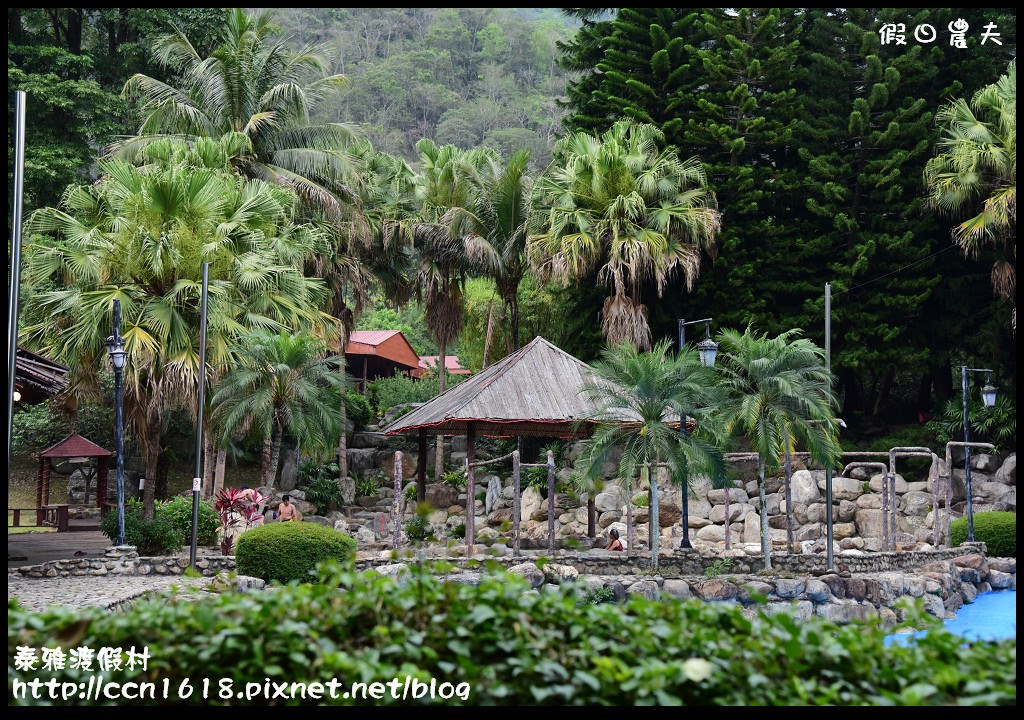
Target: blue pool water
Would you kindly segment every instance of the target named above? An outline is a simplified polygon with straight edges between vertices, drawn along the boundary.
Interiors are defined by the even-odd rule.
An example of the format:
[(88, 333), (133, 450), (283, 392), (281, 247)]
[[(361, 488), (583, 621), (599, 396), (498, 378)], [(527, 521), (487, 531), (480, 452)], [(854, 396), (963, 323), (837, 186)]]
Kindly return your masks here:
[[(1016, 590), (1004, 590), (985, 593), (977, 596), (974, 603), (961, 607), (957, 612), (957, 617), (945, 622), (946, 629), (969, 640), (998, 640), (1016, 637)], [(928, 631), (922, 631), (914, 634), (894, 635), (887, 638), (887, 644), (894, 642), (903, 642), (912, 637), (920, 636)]]

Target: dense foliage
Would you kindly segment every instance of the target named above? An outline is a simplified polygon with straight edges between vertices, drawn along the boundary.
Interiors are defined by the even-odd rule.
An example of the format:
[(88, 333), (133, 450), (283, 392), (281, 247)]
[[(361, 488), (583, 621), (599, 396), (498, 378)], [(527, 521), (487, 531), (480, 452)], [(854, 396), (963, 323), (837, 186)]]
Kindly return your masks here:
[[(157, 516), (166, 517), (169, 521), (181, 540), (181, 544), (188, 546), (191, 542), (192, 516), (193, 500), (191, 494), (187, 496), (178, 496), (160, 504), (157, 509)], [(220, 520), (217, 512), (210, 501), (201, 501), (199, 504), (197, 534), (197, 546), (213, 546), (216, 542), (218, 529), (220, 525)]]
[[(886, 646), (887, 629), (876, 621), (837, 626), (819, 618), (799, 621), (786, 614), (747, 619), (736, 604), (647, 600), (636, 595), (623, 606), (592, 594), (585, 603), (576, 592), (562, 588), (530, 593), (521, 579), (498, 574), (477, 585), (441, 582), (415, 568), (400, 582), (371, 573), (332, 572), (320, 583), (271, 588), (256, 595), (227, 594), (196, 602), (144, 602), (119, 613), (50, 611), (40, 615), (19, 609), (13, 601), (9, 613), (9, 667), (18, 646), (51, 646), (72, 637), (76, 646), (150, 647), (148, 672), (124, 670), (105, 677), (108, 682), (166, 677), (175, 688), (183, 678), (232, 678), (238, 691), (244, 682), (367, 681), (410, 675), (420, 680), (471, 684), (467, 704), (523, 704), (854, 705), (970, 704), (1013, 705), (1016, 701), (1016, 641), (966, 643), (923, 614), (911, 613), (909, 621), (927, 623), (933, 630), (913, 643)], [(86, 674), (68, 668), (54, 673), (60, 681), (79, 682)], [(402, 703), (388, 693), (375, 703)], [(341, 699), (337, 703), (363, 702), (358, 698)], [(205, 702), (197, 694), (185, 703)]]
[[(986, 543), (986, 554), (992, 557), (1016, 557), (1016, 512), (983, 512), (974, 514), (974, 528), (975, 540)], [(959, 546), (967, 540), (967, 517), (961, 517), (953, 521), (951, 525), (951, 542), (954, 547)]]
[(236, 565), (239, 573), (282, 583), (293, 581), (308, 582), (312, 572), (317, 565), (328, 560), (347, 561), (355, 556), (356, 542), (348, 536), (317, 523), (288, 521), (290, 522), (274, 522), (248, 530), (239, 537), (236, 546)]
[[(125, 544), (135, 546), (140, 556), (155, 556), (172, 554), (190, 541), (191, 520), (189, 523), (188, 538), (184, 539), (179, 529), (175, 527), (170, 516), (166, 514), (158, 514), (151, 518), (144, 517), (142, 504), (134, 500), (129, 500), (125, 507), (124, 520)], [(115, 544), (117, 540), (118, 520), (116, 509), (104, 515), (101, 521), (101, 531)]]
[[(430, 373), (420, 378), (416, 379), (401, 374), (372, 381), (368, 386), (368, 396), (378, 415), (383, 415), (395, 406), (407, 403), (420, 403), (427, 402), (438, 394), (439, 381), (436, 373)], [(448, 375), (447, 384), (449, 388), (461, 382), (465, 376), (453, 375)]]

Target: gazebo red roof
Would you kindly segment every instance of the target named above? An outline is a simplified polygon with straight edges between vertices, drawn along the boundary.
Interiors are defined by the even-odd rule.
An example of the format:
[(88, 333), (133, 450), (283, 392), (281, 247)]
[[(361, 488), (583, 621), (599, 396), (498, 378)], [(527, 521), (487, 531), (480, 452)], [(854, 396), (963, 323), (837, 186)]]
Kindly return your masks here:
[(97, 457), (109, 457), (115, 454), (110, 452), (78, 434), (72, 434), (37, 455), (41, 458)]

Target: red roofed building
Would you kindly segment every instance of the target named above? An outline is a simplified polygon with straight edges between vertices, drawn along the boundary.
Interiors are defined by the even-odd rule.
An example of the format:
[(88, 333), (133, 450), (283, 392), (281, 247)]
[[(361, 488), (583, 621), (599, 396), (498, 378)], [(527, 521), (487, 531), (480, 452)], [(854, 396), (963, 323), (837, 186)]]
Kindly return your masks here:
[[(419, 360), (419, 368), (412, 373), (417, 377), (421, 377), (429, 371), (436, 371), (438, 364), (438, 360), (439, 356), (421, 356)], [(456, 356), (445, 355), (445, 366), (446, 370), (449, 375), (471, 375), (471, 371), (463, 367)]]
[(357, 391), (364, 394), (367, 382), (383, 377), (390, 377), (400, 372), (411, 374), (420, 367), (420, 358), (401, 332), (394, 330), (356, 330), (351, 333), (344, 351), (348, 373), (357, 379)]

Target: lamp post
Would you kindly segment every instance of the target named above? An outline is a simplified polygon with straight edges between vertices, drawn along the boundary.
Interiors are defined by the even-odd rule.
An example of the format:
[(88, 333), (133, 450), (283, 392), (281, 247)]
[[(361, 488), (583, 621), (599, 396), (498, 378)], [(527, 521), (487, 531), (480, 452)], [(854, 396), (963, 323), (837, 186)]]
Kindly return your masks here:
[[(710, 324), (712, 317), (699, 320), (687, 321), (683, 319), (678, 320), (679, 347), (681, 352), (685, 344), (685, 329), (687, 325), (704, 323), (706, 330), (706, 338), (696, 345), (701, 364), (707, 367), (713, 367), (716, 359), (718, 346), (710, 337)], [(681, 549), (692, 549), (689, 538), (688, 517), (688, 491), (687, 482), (688, 478), (684, 477), (682, 485), (682, 517), (683, 537), (680, 545)], [(680, 417), (680, 433), (686, 436), (686, 416)]]
[(123, 382), (122, 375), (127, 353), (120, 331), (121, 320), (120, 307), (120, 301), (116, 298), (113, 302), (113, 334), (107, 337), (104, 344), (114, 370), (115, 378), (115, 421), (116, 443), (116, 473), (118, 522), (117, 545), (124, 545), (125, 541), (124, 520), (124, 507), (125, 503), (124, 490), (123, 433)]
[(974, 543), (973, 506), (971, 470), (971, 459), (968, 392), (968, 372), (986, 373), (986, 383), (981, 392), (984, 407), (990, 408), (994, 406), (996, 399), (996, 389), (990, 381), (992, 369), (973, 368), (963, 365), (962, 372), (963, 422), (965, 450), (965, 486), (967, 501), (968, 534), (967, 540)]

